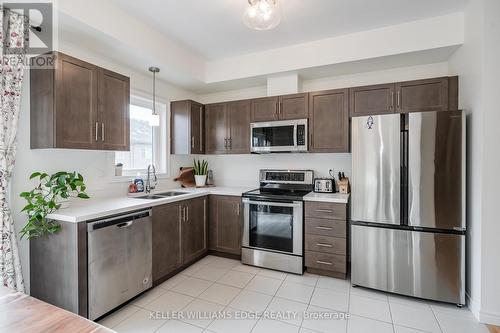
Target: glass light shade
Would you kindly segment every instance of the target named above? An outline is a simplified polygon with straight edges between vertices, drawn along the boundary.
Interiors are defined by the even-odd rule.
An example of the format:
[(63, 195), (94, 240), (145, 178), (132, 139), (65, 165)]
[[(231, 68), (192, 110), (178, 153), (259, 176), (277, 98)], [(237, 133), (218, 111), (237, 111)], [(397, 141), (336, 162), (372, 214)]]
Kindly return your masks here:
[(249, 5), (248, 9), (244, 12), (243, 20), (246, 26), (252, 29), (259, 30), (269, 30), (274, 28), (280, 23), (281, 19), (281, 15), (277, 1), (278, 0), (249, 0)]
[(160, 116), (157, 114), (152, 114), (149, 120), (149, 125), (153, 127), (159, 127), (160, 125)]

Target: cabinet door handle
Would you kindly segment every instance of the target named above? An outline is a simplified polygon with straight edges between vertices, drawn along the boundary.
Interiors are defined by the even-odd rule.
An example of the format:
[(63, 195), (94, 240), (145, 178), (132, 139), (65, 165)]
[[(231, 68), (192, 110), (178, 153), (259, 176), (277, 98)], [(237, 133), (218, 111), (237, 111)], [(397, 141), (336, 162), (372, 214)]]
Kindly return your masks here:
[(105, 124), (103, 123), (101, 123), (101, 139), (104, 143), (105, 139)]
[(183, 207), (181, 206), (179, 206), (179, 221), (182, 222), (183, 222)]
[(192, 136), (191, 141), (191, 148), (194, 149), (195, 147), (195, 138), (196, 137)]
[(395, 108), (394, 107), (394, 91), (392, 91), (391, 94), (391, 109)]
[(186, 221), (189, 221), (189, 207), (187, 206), (185, 206), (186, 216)]
[(401, 94), (399, 90), (397, 93), (397, 107), (400, 108), (400, 98)]
[(276, 106), (275, 115), (278, 120), (279, 117), (279, 102), (276, 102)]
[(332, 230), (333, 228), (331, 227), (317, 226), (316, 229), (325, 230)]
[(199, 133), (200, 137), (200, 151), (204, 150), (203, 149), (203, 139), (204, 141), (203, 130), (204, 126), (203, 119), (203, 107), (200, 107), (199, 113), (200, 115), (200, 129)]
[(316, 209), (317, 212), (329, 213), (333, 213), (333, 210), (325, 209)]
[(316, 263), (321, 264), (328, 265), (332, 265), (332, 263), (318, 260), (317, 259)]
[(99, 124), (97, 121), (95, 124), (95, 139), (97, 143), (98, 139), (98, 134), (99, 128), (98, 130)]
[(279, 115), (281, 119), (283, 113), (282, 108), (282, 102), (279, 102)]
[(334, 246), (330, 244), (319, 243), (315, 244), (320, 247), (326, 247), (331, 248)]

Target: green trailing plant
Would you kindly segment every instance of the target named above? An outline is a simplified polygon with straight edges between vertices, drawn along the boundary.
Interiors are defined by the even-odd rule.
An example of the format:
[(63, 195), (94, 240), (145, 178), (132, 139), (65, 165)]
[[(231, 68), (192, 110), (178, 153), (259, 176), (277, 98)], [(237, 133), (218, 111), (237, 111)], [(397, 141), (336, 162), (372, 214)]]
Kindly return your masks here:
[(208, 162), (205, 160), (201, 160), (203, 161), (197, 160), (199, 161), (194, 160), (194, 171), (195, 175), (207, 175), (208, 173)]
[(46, 216), (58, 210), (62, 204), (58, 202), (62, 199), (68, 199), (71, 197), (75, 197), (83, 199), (89, 199), (89, 197), (85, 192), (86, 188), (82, 174), (75, 172), (58, 172), (52, 175), (40, 172), (34, 172), (29, 178), (30, 180), (37, 179), (38, 183), (35, 188), (28, 192), (23, 192), (19, 195), (28, 202), (21, 212), (27, 213), (28, 217), (28, 221), (20, 232), (21, 238), (26, 237), (29, 239), (55, 233), (61, 230), (61, 226), (54, 221), (46, 219)]

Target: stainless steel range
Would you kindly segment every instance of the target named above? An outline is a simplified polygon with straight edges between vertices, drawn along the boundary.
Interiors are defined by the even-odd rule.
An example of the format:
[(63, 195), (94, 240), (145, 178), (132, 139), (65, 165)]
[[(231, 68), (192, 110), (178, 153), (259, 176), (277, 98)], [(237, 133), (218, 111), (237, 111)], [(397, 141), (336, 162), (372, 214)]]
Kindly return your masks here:
[(313, 183), (314, 175), (312, 170), (260, 170), (260, 189), (243, 193), (244, 221), (242, 248), (242, 263), (299, 274), (303, 274), (303, 197), (313, 190)]

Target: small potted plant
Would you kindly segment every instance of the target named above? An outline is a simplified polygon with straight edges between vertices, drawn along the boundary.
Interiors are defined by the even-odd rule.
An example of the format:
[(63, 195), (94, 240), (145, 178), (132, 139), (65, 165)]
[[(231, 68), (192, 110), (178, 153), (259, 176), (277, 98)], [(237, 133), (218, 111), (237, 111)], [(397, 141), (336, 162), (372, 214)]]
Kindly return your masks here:
[(27, 204), (21, 211), (26, 212), (28, 216), (28, 221), (20, 232), (21, 239), (26, 236), (28, 239), (56, 233), (60, 230), (61, 226), (54, 221), (48, 219), (45, 217), (61, 208), (63, 203), (69, 205), (69, 197), (75, 197), (88, 200), (89, 196), (85, 192), (86, 188), (82, 175), (76, 172), (58, 172), (52, 175), (46, 173), (36, 172), (30, 176), (30, 180), (34, 179), (38, 179), (38, 183), (35, 188), (28, 192), (23, 192), (19, 195), (26, 200)]
[(195, 182), (197, 187), (202, 187), (206, 185), (206, 182), (208, 170), (208, 163), (206, 160), (198, 161), (194, 160), (194, 166)]

